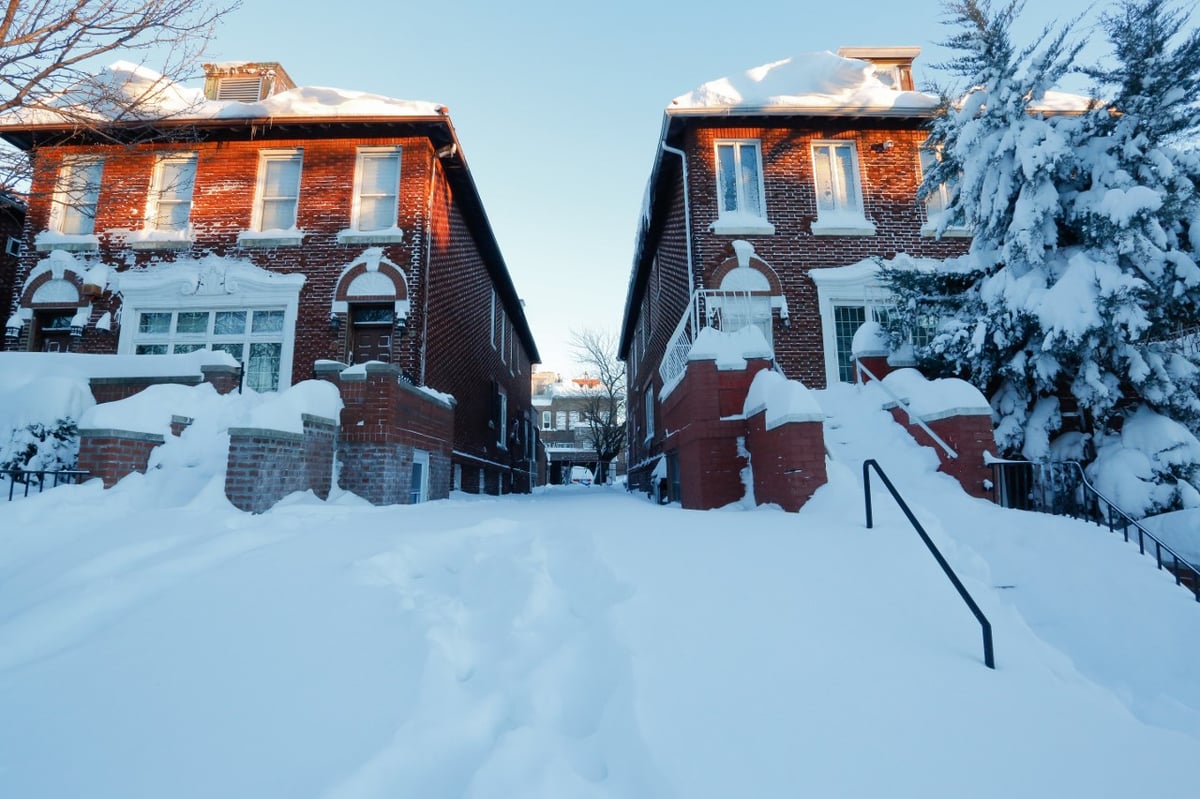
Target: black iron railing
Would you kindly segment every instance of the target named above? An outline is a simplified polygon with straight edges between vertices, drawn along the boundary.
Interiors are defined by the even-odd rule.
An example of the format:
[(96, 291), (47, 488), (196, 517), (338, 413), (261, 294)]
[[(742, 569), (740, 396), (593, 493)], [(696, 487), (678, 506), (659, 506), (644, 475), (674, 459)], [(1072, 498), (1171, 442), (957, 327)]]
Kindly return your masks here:
[(870, 469), (874, 470), (899, 506), (981, 626), (984, 650), (984, 661), (988, 668), (995, 669), (993, 641), (991, 624), (930, 538), (911, 510), (875, 460), (871, 459), (863, 463), (863, 478), (866, 514), (866, 525), (868, 529), (873, 527), (870, 474)]
[(1200, 569), (1180, 555), (1100, 492), (1088, 481), (1081, 465), (1075, 461), (1041, 463), (1003, 460), (992, 462), (995, 500), (1001, 506), (1043, 512), (1086, 520), (1108, 528), (1110, 532), (1120, 532), (1127, 543), (1136, 537), (1140, 553), (1146, 555), (1148, 547), (1153, 550), (1158, 568), (1171, 570), (1177, 585), (1184, 585), (1195, 594), (1196, 601), (1200, 603)]
[(17, 469), (2, 469), (0, 473), (6, 475), (9, 479), (8, 502), (13, 500), (15, 487), (19, 482), (24, 484), (23, 496), (28, 497), (32, 485), (37, 485), (37, 493), (41, 493), (47, 486), (47, 478), (53, 478), (52, 488), (64, 484), (75, 484), (90, 475), (90, 472), (81, 470), (39, 470)]

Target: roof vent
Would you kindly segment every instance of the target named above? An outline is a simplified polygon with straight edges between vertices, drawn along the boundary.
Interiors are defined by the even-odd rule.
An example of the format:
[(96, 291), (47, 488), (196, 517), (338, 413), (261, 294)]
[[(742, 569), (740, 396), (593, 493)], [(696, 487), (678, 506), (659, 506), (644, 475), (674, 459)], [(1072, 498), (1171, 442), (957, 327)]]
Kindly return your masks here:
[(205, 95), (207, 99), (222, 101), (257, 102), (275, 94), (295, 88), (294, 82), (277, 62), (232, 62), (202, 65), (205, 71)]

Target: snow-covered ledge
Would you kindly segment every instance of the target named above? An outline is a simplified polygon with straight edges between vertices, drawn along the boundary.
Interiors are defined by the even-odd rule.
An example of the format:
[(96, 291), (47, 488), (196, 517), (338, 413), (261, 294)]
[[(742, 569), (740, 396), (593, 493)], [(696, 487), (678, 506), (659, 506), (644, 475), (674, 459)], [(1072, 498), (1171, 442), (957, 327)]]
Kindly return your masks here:
[(35, 248), (37, 252), (50, 252), (56, 250), (68, 252), (91, 252), (99, 249), (99, 238), (94, 234), (64, 234), (47, 230), (38, 233), (35, 237)]
[(238, 245), (245, 248), (299, 247), (302, 243), (306, 232), (295, 228), (289, 229), (275, 229), (260, 231), (244, 230), (238, 233)]
[(864, 217), (840, 216), (825, 220), (819, 219), (811, 222), (811, 231), (814, 236), (874, 236), (876, 232), (876, 226)]
[(717, 235), (773, 235), (776, 227), (763, 217), (751, 214), (741, 213), (723, 213), (710, 226), (711, 232)]
[(339, 244), (385, 244), (402, 243), (404, 239), (404, 230), (398, 227), (394, 227), (377, 230), (363, 231), (352, 229), (345, 229), (337, 232), (337, 240)]
[(193, 229), (189, 225), (186, 229), (175, 231), (150, 229), (133, 231), (123, 231), (126, 244), (133, 250), (146, 251), (179, 250), (189, 249), (194, 243), (195, 239)]

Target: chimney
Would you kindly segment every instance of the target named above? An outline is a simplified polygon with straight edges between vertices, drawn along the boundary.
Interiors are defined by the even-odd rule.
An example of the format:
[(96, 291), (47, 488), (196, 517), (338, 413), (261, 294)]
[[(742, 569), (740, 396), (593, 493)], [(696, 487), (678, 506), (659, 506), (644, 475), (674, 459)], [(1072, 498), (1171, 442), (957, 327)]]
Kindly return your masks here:
[(278, 62), (223, 62), (203, 65), (205, 76), (204, 94), (207, 100), (257, 102), (275, 94), (295, 88), (295, 84)]

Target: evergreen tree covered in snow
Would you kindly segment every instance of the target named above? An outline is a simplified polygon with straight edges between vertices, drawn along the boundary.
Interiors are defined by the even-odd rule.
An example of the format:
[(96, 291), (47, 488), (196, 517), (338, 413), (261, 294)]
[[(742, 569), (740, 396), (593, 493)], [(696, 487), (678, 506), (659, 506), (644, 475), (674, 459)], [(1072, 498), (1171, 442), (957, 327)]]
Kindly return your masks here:
[[(1108, 101), (1072, 105), (1049, 90), (1070, 71), (1079, 46), (1067, 44), (1069, 28), (1047, 30), (1030, 46), (1017, 51), (1009, 37), (1020, 3), (994, 11), (986, 0), (962, 0), (947, 7), (957, 32), (945, 43), (959, 54), (947, 66), (967, 81), (967, 94), (944, 106), (927, 143), (942, 159), (925, 177), (925, 193), (944, 183), (952, 187), (950, 207), (938, 225), (965, 224), (974, 234), (971, 253), (930, 274), (894, 269), (884, 272), (901, 301), (893, 333), (902, 335), (933, 309), (945, 318), (935, 338), (917, 355), (943, 372), (967, 377), (989, 393), (996, 416), (998, 442), (1005, 451), (1039, 459), (1053, 456), (1052, 441), (1071, 405), (1078, 405), (1081, 426), (1097, 448), (1121, 446), (1139, 452), (1134, 478), (1155, 487), (1133, 511), (1141, 513), (1200, 500), (1187, 481), (1200, 482), (1200, 445), (1190, 433), (1147, 421), (1165, 414), (1195, 429), (1200, 420), (1197, 360), (1181, 334), (1199, 321), (1200, 271), (1193, 257), (1200, 244), (1200, 157), (1182, 144), (1197, 134), (1194, 99), (1200, 86), (1200, 34), (1181, 35), (1188, 19), (1159, 0), (1127, 0), (1101, 20), (1113, 49), (1112, 67), (1084, 69)], [(1137, 435), (1121, 436), (1122, 424), (1135, 417)]]

